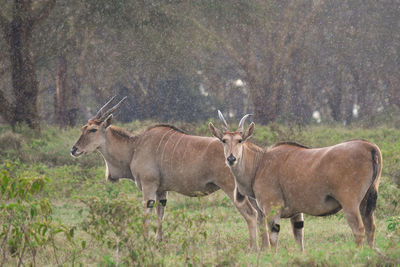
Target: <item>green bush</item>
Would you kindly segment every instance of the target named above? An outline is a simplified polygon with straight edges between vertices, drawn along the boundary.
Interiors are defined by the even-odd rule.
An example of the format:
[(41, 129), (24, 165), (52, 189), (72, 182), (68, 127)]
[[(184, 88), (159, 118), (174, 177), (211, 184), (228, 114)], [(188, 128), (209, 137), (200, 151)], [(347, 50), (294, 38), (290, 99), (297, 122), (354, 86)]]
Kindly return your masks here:
[(117, 266), (122, 263), (128, 265), (154, 265), (154, 258), (152, 250), (154, 243), (146, 239), (142, 234), (143, 224), (142, 210), (135, 199), (129, 198), (117, 198), (113, 199), (94, 197), (86, 199), (81, 199), (88, 209), (88, 215), (82, 224), (82, 229), (95, 239), (100, 246), (105, 246), (110, 250), (115, 252), (113, 256), (107, 255), (103, 260), (106, 265), (110, 264)]
[(52, 213), (52, 206), (47, 198), (35, 198), (36, 195), (42, 191), (48, 180), (45, 176), (31, 176), (27, 174), (20, 176), (11, 176), (9, 171), (15, 168), (8, 162), (1, 166), (0, 183), (0, 219), (1, 265), (8, 263), (15, 263), (19, 266), (28, 262), (32, 265), (36, 265), (36, 255), (50, 245), (53, 249), (53, 256), (58, 263), (57, 252), (57, 248), (55, 245), (55, 236), (60, 233), (64, 233), (68, 240), (72, 241), (73, 229), (70, 229), (62, 224), (53, 220)]
[(375, 215), (381, 218), (386, 218), (395, 214), (400, 214), (400, 188), (395, 184), (391, 181), (383, 177), (380, 184), (379, 188), (378, 197), (378, 202), (376, 211)]
[(114, 252), (112, 255), (107, 254), (101, 260), (104, 265), (120, 266), (148, 266), (163, 265), (164, 261), (172, 254), (180, 258), (180, 261), (192, 266), (205, 262), (201, 256), (201, 252), (197, 250), (197, 244), (207, 239), (207, 233), (204, 228), (205, 223), (210, 219), (210, 215), (206, 215), (200, 212), (192, 216), (188, 216), (181, 212), (172, 212), (173, 220), (169, 220), (164, 223), (165, 239), (168, 240), (172, 239), (176, 246), (167, 245), (164, 241), (161, 243), (155, 240), (154, 235), (156, 231), (155, 218), (150, 218), (150, 236), (143, 235), (143, 222), (144, 218), (142, 201), (138, 198), (121, 195), (114, 198), (102, 197), (97, 197), (83, 198), (82, 201), (86, 206), (80, 211), (82, 213), (88, 210), (88, 217), (83, 221), (81, 226), (83, 230), (96, 240), (98, 244)]

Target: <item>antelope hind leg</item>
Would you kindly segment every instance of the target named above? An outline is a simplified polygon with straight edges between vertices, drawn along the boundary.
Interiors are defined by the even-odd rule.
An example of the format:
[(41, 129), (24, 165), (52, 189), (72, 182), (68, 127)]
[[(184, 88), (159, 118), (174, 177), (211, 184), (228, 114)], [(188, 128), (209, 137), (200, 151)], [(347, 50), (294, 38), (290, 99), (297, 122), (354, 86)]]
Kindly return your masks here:
[(357, 208), (349, 209), (343, 207), (344, 213), (346, 218), (353, 233), (356, 245), (359, 247), (362, 246), (365, 233), (365, 230), (358, 207)]
[(377, 197), (378, 197), (377, 192), (377, 191), (373, 185), (372, 185), (367, 192), (362, 202), (361, 201), (360, 210), (361, 214), (363, 223), (364, 223), (367, 240), (368, 245), (372, 248), (374, 248), (374, 235), (376, 227), (375, 223), (374, 222), (374, 216), (373, 214), (376, 207)]
[(374, 248), (374, 235), (376, 227), (375, 223), (374, 222), (374, 218), (373, 213), (372, 213), (367, 216), (362, 216), (363, 223), (364, 223), (367, 240), (368, 245), (372, 248)]

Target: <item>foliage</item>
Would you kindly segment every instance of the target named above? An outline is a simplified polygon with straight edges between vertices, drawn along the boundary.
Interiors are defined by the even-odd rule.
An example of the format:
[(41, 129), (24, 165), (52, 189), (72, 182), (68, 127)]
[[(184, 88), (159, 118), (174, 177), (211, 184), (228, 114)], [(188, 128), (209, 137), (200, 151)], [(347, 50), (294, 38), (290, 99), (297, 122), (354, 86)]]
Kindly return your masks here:
[[(115, 198), (97, 197), (84, 198), (80, 200), (86, 205), (79, 211), (82, 213), (88, 211), (88, 216), (82, 223), (82, 230), (89, 234), (97, 242), (100, 247), (104, 247), (113, 252), (112, 255), (107, 255), (100, 260), (105, 264), (133, 266), (148, 266), (163, 265), (166, 257), (171, 253), (171, 246), (162, 243), (156, 242), (154, 235), (147, 236), (143, 234), (143, 208), (140, 200), (134, 197), (128, 197), (120, 195)], [(183, 213), (179, 212), (172, 212), (173, 221), (165, 222), (164, 230), (166, 234), (164, 238), (170, 240), (175, 234), (174, 242), (178, 242), (172, 249), (177, 249), (176, 253), (181, 254), (181, 260), (190, 265), (196, 265), (202, 263), (202, 258), (196, 255), (197, 244), (207, 239), (207, 233), (204, 226), (206, 222), (210, 219), (210, 215), (206, 215), (200, 212), (191, 216), (187, 216)], [(151, 232), (155, 232), (156, 228), (153, 222), (151, 226)], [(86, 247), (86, 241), (82, 241), (82, 247)], [(182, 231), (188, 234), (181, 235)]]
[[(88, 210), (88, 217), (82, 222), (82, 229), (95, 239), (102, 246), (106, 245), (111, 251), (115, 251), (115, 255), (113, 265), (117, 266), (121, 263), (128, 265), (154, 265), (154, 256), (152, 250), (153, 242), (149, 242), (142, 234), (143, 226), (143, 221), (141, 209), (134, 200), (129, 199), (117, 198), (112, 200), (105, 198), (92, 197), (87, 199), (82, 200)], [(109, 257), (106, 261), (113, 262)], [(81, 246), (85, 246), (84, 242)]]
[(399, 232), (400, 230), (400, 216), (393, 216), (387, 219), (388, 224), (387, 227), (388, 231), (393, 232)]
[(388, 243), (388, 247), (390, 248), (394, 246), (394, 244), (399, 244), (400, 242), (400, 216), (391, 216), (386, 220), (387, 224), (387, 229)]
[[(217, 1), (213, 0), (195, 1), (165, 1), (159, 0), (137, 1), (85, 1), (56, 1), (47, 18), (39, 23), (21, 25), (25, 31), (35, 27), (34, 34), (24, 44), (31, 48), (34, 59), (30, 68), (38, 82), (25, 83), (40, 88), (38, 95), (42, 118), (47, 122), (55, 122), (56, 92), (60, 90), (60, 77), (64, 77), (67, 88), (73, 92), (71, 98), (65, 100), (66, 110), (79, 114), (80, 120), (85, 120), (113, 94), (130, 94), (131, 100), (123, 115), (124, 122), (134, 118), (200, 120), (219, 108), (237, 117), (245, 112), (255, 113), (258, 122), (283, 121), (310, 123), (312, 112), (319, 111), (322, 121), (348, 124), (359, 120), (369, 127), (392, 117), (396, 120), (400, 103), (398, 66), (399, 58), (399, 27), (395, 27), (399, 16), (398, 0), (381, 2), (356, 0), (335, 2), (306, 0), (285, 2), (275, 0), (261, 1), (253, 0)], [(0, 110), (4, 120), (13, 120), (6, 114), (22, 101), (15, 101), (13, 92), (12, 69), (16, 64), (10, 56), (7, 31), (8, 23), (16, 12), (15, 1), (0, 0), (0, 78)], [(49, 1), (23, 2), (35, 18)], [(60, 58), (65, 58), (65, 68), (60, 68)], [(193, 105), (196, 111), (189, 112)], [(235, 85), (240, 78), (240, 85)]]
[(1, 265), (10, 262), (14, 262), (20, 265), (29, 263), (36, 266), (36, 260), (37, 254), (42, 252), (48, 246), (52, 247), (52, 256), (58, 264), (58, 248), (55, 244), (56, 235), (63, 233), (68, 241), (72, 242), (74, 232), (74, 228), (69, 228), (59, 222), (53, 220), (51, 204), (47, 198), (35, 198), (36, 195), (42, 191), (48, 179), (43, 176), (33, 176), (27, 173), (21, 176), (12, 176), (13, 170), (16, 167), (7, 162), (1, 166), (2, 171), (0, 175), (0, 217), (1, 259)]
[[(23, 264), (43, 266), (66, 265), (98, 265), (102, 266), (161, 265), (166, 266), (193, 265), (238, 265), (245, 266), (284, 265), (321, 266), (396, 265), (400, 264), (399, 219), (400, 209), (399, 200), (400, 190), (398, 185), (400, 136), (397, 130), (388, 126), (381, 126), (376, 128), (346, 127), (339, 125), (322, 125), (303, 126), (284, 124), (261, 126), (257, 124), (255, 133), (251, 140), (262, 146), (266, 146), (278, 141), (290, 140), (314, 147), (326, 146), (354, 138), (364, 138), (378, 144), (384, 156), (383, 174), (379, 188), (377, 208), (375, 214), (377, 228), (376, 235), (376, 250), (355, 247), (351, 231), (342, 213), (322, 218), (305, 216), (305, 253), (299, 252), (293, 239), (289, 221), (282, 219), (278, 253), (274, 254), (269, 251), (254, 253), (247, 251), (249, 239), (246, 224), (227, 196), (219, 191), (206, 197), (190, 198), (174, 193), (169, 193), (163, 226), (164, 240), (160, 243), (155, 240), (156, 220), (155, 213), (150, 220), (150, 233), (147, 238), (142, 234), (143, 211), (142, 195), (131, 180), (122, 180), (117, 183), (106, 182), (104, 178), (104, 162), (97, 152), (74, 160), (69, 154), (70, 148), (81, 132), (76, 128), (63, 130), (53, 127), (44, 127), (40, 137), (27, 128), (22, 128), (15, 134), (6, 127), (0, 127), (0, 136), (11, 144), (0, 143), (1, 178), (5, 174), (8, 178), (8, 190), (15, 184), (12, 199), (6, 194), (1, 194), (0, 232), (7, 232), (7, 224), (18, 229), (19, 236), (13, 236), (10, 230), (5, 251), (7, 265), (17, 265), (21, 258)], [(192, 134), (210, 135), (207, 122), (199, 123), (181, 123), (175, 124)], [(136, 133), (155, 123), (150, 121), (136, 121), (120, 126)], [(21, 256), (24, 242), (20, 226), (31, 230), (23, 256)], [(14, 214), (21, 214), (11, 218), (4, 208), (10, 204), (15, 205)], [(0, 237), (2, 243), (5, 234)], [(34, 210), (31, 216), (31, 206)]]

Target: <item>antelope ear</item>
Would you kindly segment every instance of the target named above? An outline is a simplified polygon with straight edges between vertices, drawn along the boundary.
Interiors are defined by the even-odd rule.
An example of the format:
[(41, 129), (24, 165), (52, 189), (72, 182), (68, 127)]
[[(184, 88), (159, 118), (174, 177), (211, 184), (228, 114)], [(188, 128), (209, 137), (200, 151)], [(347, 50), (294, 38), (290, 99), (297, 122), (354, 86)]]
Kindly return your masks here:
[(109, 127), (111, 124), (113, 116), (111, 113), (104, 121), (103, 124), (105, 129)]
[(209, 124), (209, 128), (212, 134), (219, 139), (222, 140), (223, 135), (221, 131), (217, 128), (210, 122)]
[(255, 125), (254, 122), (251, 122), (251, 123), (248, 128), (247, 128), (245, 132), (242, 136), (243, 140), (245, 140), (252, 136), (252, 133), (253, 135)]

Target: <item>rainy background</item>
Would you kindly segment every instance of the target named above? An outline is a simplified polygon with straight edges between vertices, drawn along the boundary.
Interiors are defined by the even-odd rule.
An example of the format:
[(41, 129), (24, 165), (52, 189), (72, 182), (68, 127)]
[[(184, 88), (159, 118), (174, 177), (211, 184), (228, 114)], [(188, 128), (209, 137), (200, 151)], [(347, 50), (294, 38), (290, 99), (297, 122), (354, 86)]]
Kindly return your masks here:
[[(260, 261), (278, 265), (293, 264), (342, 265), (376, 264), (399, 265), (400, 219), (399, 215), (400, 150), (400, 0), (394, 0), (312, 0), (285, 1), (271, 0), (226, 1), (208, 0), (143, 0), (139, 1), (73, 0), (0, 0), (0, 161), (4, 177), (33, 180), (43, 177), (46, 187), (32, 188), (32, 198), (22, 201), (48, 201), (53, 211), (30, 213), (32, 232), (30, 238), (19, 226), (21, 221), (2, 225), (0, 237), (2, 243), (1, 264), (61, 265), (77, 263), (88, 265), (95, 263), (103, 266), (156, 265), (259, 265)], [(129, 96), (114, 117), (117, 123), (134, 132), (152, 123), (167, 122), (185, 127), (194, 134), (211, 136), (206, 127), (209, 120), (216, 120), (219, 108), (233, 125), (247, 112), (255, 115), (251, 118), (257, 125), (254, 143), (267, 146), (275, 141), (291, 140), (314, 146), (332, 145), (352, 138), (365, 138), (378, 144), (382, 149), (385, 165), (380, 203), (378, 243), (382, 252), (352, 248), (350, 233), (342, 214), (325, 221), (314, 221), (317, 230), (324, 231), (326, 225), (341, 224), (337, 240), (328, 236), (320, 240), (317, 235), (308, 254), (299, 254), (290, 235), (282, 241), (284, 249), (278, 255), (262, 254), (246, 254), (247, 235), (244, 223), (225, 195), (219, 193), (203, 200), (192, 200), (173, 194), (171, 210), (177, 214), (166, 218), (172, 240), (155, 248), (143, 241), (129, 248), (122, 246), (122, 230), (103, 225), (104, 236), (95, 235), (100, 226), (82, 219), (88, 214), (106, 217), (105, 205), (140, 205), (140, 194), (129, 182), (116, 185), (104, 183), (104, 163), (99, 155), (92, 155), (79, 161), (68, 156), (69, 150), (79, 135), (79, 127), (86, 123), (108, 99), (115, 95), (119, 98)], [(60, 224), (50, 224), (40, 240), (35, 234), (37, 216), (52, 218)], [(233, 216), (233, 221), (214, 230), (215, 222), (205, 223), (213, 212), (223, 221)], [(175, 233), (179, 224), (197, 225), (188, 238)], [(105, 199), (96, 199), (98, 207), (86, 200), (71, 200), (78, 195), (109, 196)], [(12, 202), (4, 193), (8, 186), (3, 184), (1, 201)], [(328, 244), (321, 253), (313, 244)], [(198, 214), (185, 209), (191, 205), (199, 209)], [(209, 210), (210, 202), (222, 204), (220, 210), (214, 206)], [(12, 218), (2, 214), (1, 222), (10, 222)], [(128, 220), (125, 225), (139, 225), (122, 216), (121, 221)], [(125, 198), (125, 194), (138, 196), (134, 200)], [(139, 228), (129, 228), (140, 237)], [(224, 232), (225, 236), (215, 238), (216, 232)], [(63, 248), (56, 242), (71, 242)], [(241, 230), (238, 238), (232, 226)], [(189, 217), (179, 217), (183, 209)], [(345, 254), (342, 258), (335, 256), (344, 250)], [(54, 237), (57, 231), (66, 237)]]
[[(128, 102), (118, 118), (122, 121), (151, 119), (165, 121), (197, 121), (214, 117), (218, 108), (237, 119), (247, 112), (255, 113), (254, 120), (262, 124), (273, 122), (338, 122), (347, 125), (359, 120), (384, 119), (392, 114), (399, 114), (400, 100), (399, 80), (400, 22), (399, 1), (291, 1), (287, 3), (280, 1), (64, 1), (20, 1), (3, 1), (1, 5), (0, 73), (1, 105), (0, 113), (3, 121), (11, 123), (25, 121), (35, 126), (38, 120), (44, 123), (71, 125), (85, 121), (112, 95), (128, 96)], [(20, 112), (25, 109), (30, 115)]]

